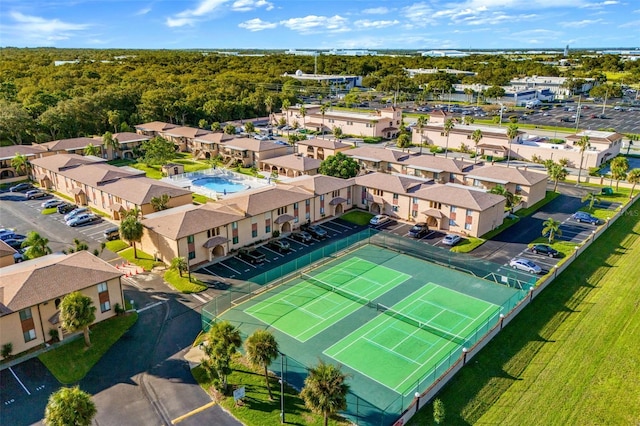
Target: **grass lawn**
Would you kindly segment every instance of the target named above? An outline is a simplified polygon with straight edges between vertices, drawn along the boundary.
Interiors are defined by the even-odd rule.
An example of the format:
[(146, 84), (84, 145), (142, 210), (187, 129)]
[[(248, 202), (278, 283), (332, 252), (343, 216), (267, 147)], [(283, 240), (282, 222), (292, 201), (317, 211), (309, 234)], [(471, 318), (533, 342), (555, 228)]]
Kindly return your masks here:
[[(638, 307), (638, 283), (640, 279), (640, 216), (631, 214), (623, 216), (591, 246), (491, 342), (439, 393), (446, 409), (446, 425), (492, 424), (590, 424), (632, 425), (640, 420), (640, 353), (637, 342), (640, 331), (640, 311)], [(432, 405), (428, 404), (409, 424), (432, 424)]]
[(122, 257), (132, 263), (143, 268), (146, 271), (150, 271), (156, 266), (162, 266), (163, 263), (154, 260), (152, 255), (147, 254), (139, 249), (137, 249), (137, 257), (134, 257), (134, 251), (133, 246), (129, 248), (118, 252), (118, 255)]
[(117, 253), (129, 247), (129, 244), (122, 240), (118, 239), (106, 242), (105, 247), (109, 250), (115, 253)]
[(340, 218), (346, 221), (353, 223), (357, 225), (368, 225), (370, 220), (374, 215), (368, 212), (357, 210), (352, 210), (341, 216)]
[(92, 344), (90, 348), (85, 349), (83, 336), (52, 350), (40, 355), (39, 359), (62, 384), (71, 384), (81, 380), (119, 338), (136, 322), (138, 316), (136, 312), (125, 315), (115, 317), (92, 326), (90, 336)]
[(472, 237), (464, 237), (456, 246), (452, 247), (450, 251), (458, 253), (468, 253), (472, 251), (479, 246), (483, 244), (486, 240), (480, 238)]
[(164, 276), (164, 280), (172, 286), (177, 290), (183, 293), (195, 293), (203, 291), (207, 289), (207, 286), (201, 281), (193, 277), (190, 282), (189, 279), (188, 274), (183, 272), (183, 276), (181, 277), (178, 271), (169, 269), (165, 272)]
[(543, 199), (531, 206), (527, 208), (519, 210), (515, 214), (519, 217), (526, 217), (534, 213), (542, 207), (556, 198), (561, 194), (558, 192), (547, 191), (544, 199)]
[[(241, 358), (237, 357), (232, 364), (233, 371), (228, 378), (230, 385), (245, 386), (246, 395), (242, 406), (236, 406), (232, 396), (227, 396), (219, 403), (235, 417), (247, 426), (259, 426), (280, 425), (280, 387), (277, 377), (270, 377), (270, 386), (274, 399), (270, 402), (263, 373), (255, 370), (243, 364)], [(289, 386), (285, 386), (284, 400), (285, 404), (285, 419), (287, 424), (298, 425), (323, 425), (323, 418), (307, 410), (297, 391)], [(193, 376), (208, 393), (211, 388), (211, 384), (203, 368), (197, 367), (192, 370)], [(334, 419), (329, 419), (329, 425), (349, 425), (346, 421), (339, 422)]]
[(544, 244), (549, 245), (556, 250), (562, 254), (559, 258), (567, 258), (575, 252), (575, 248), (578, 244), (570, 242), (564, 241), (560, 241), (556, 239), (552, 244), (549, 244), (548, 238), (542, 236), (537, 238), (528, 245), (528, 247), (532, 247), (535, 244)]
[(41, 212), (42, 215), (48, 215), (52, 214), (57, 213), (57, 209), (56, 207), (52, 207), (52, 208), (43, 209)]
[(194, 203), (201, 204), (206, 204), (208, 201), (210, 199), (205, 196), (200, 194), (193, 193), (192, 196)]

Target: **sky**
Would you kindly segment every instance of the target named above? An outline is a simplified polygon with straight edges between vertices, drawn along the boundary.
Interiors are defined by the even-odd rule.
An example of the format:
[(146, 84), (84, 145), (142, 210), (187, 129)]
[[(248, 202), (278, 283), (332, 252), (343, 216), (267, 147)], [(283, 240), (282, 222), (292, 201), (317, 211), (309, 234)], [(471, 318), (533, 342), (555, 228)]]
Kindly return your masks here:
[(0, 0), (0, 46), (27, 47), (181, 49), (311, 49), (316, 50), (339, 49), (405, 49), (418, 50), (441, 49), (525, 49), (562, 48), (566, 45), (575, 48), (640, 47), (640, 0), (435, 0), (417, 1), (395, 0), (160, 0)]

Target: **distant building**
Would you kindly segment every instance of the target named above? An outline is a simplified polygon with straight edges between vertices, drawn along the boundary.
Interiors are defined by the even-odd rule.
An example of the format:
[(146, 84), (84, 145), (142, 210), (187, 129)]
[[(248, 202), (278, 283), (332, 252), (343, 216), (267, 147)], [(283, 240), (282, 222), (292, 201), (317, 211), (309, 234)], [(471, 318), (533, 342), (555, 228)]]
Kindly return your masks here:
[(318, 56), (320, 52), (314, 51), (308, 51), (302, 50), (290, 49), (284, 52), (284, 53), (288, 55), (303, 56)]
[(423, 74), (435, 74), (439, 73), (454, 74), (458, 75), (473, 76), (477, 74), (471, 71), (467, 71), (452, 69), (442, 69), (436, 68), (426, 69), (421, 68), (417, 69), (405, 69), (411, 79), (416, 75)]
[(566, 57), (569, 55), (569, 45), (566, 45), (563, 53), (563, 56)]
[(348, 56), (377, 56), (378, 52), (364, 49), (349, 50), (337, 49), (333, 49), (326, 52), (321, 53), (327, 55)]
[[(515, 91), (533, 89), (543, 90), (545, 89), (554, 93), (556, 97), (561, 98), (568, 97), (572, 95), (570, 88), (564, 86), (568, 79), (565, 77), (545, 76), (529, 76), (531, 77), (515, 78), (510, 81), (511, 88)], [(572, 94), (581, 93), (586, 93), (597, 84), (596, 80), (592, 78), (584, 78), (584, 84)]]
[(320, 82), (328, 84), (332, 86), (340, 86), (340, 88), (348, 91), (355, 87), (362, 87), (362, 76), (334, 75), (308, 74), (304, 73), (300, 70), (298, 70), (293, 74), (284, 73), (283, 77), (290, 77), (301, 81), (308, 80)]
[(421, 56), (438, 57), (465, 57), (470, 55), (467, 53), (455, 50), (428, 50), (430, 51), (421, 52)]

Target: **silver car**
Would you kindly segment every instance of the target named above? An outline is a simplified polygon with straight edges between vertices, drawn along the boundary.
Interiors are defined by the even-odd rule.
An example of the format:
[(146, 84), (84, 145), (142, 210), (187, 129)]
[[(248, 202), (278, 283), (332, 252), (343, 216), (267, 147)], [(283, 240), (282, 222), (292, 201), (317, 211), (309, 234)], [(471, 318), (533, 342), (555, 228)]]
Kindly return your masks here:
[(542, 271), (541, 267), (537, 265), (533, 262), (527, 259), (520, 258), (516, 258), (511, 260), (509, 264), (512, 268), (524, 271), (529, 273), (536, 274), (540, 274)]

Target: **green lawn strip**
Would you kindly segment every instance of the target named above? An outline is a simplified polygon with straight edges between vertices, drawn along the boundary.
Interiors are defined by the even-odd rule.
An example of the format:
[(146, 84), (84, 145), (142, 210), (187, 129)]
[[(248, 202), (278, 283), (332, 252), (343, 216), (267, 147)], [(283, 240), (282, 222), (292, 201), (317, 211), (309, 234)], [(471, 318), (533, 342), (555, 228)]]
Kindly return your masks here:
[(193, 202), (199, 204), (206, 204), (210, 199), (203, 195), (195, 193), (193, 193), (192, 196)]
[(42, 215), (48, 215), (52, 214), (57, 213), (57, 209), (56, 207), (52, 207), (52, 208), (43, 209), (41, 212)]
[(232, 170), (238, 173), (254, 177), (260, 178), (264, 178), (264, 175), (260, 174), (256, 169), (252, 168), (247, 168), (242, 167), (238, 168), (233, 168)]
[(570, 242), (564, 241), (555, 240), (553, 243), (549, 244), (548, 238), (541, 236), (532, 241), (528, 246), (530, 248), (536, 244), (544, 244), (550, 246), (562, 254), (561, 258), (565, 258), (571, 256), (575, 252), (575, 248), (578, 244)]
[(522, 209), (514, 213), (519, 217), (526, 217), (534, 213), (542, 207), (550, 202), (559, 196), (560, 194), (559, 192), (547, 191), (544, 198), (528, 208)]
[(84, 340), (82, 336), (53, 350), (41, 354), (38, 358), (61, 383), (66, 384), (75, 383), (82, 379), (120, 337), (136, 322), (138, 315), (134, 312), (121, 316), (117, 316), (99, 323), (92, 326), (90, 336), (92, 345), (86, 350)]
[[(520, 122), (516, 123), (519, 128), (533, 129), (550, 130), (570, 134), (575, 134), (574, 130), (569, 128), (556, 126), (546, 125), (527, 124)], [(479, 124), (490, 125), (498, 128), (498, 124), (493, 122), (493, 120), (489, 119), (476, 119), (473, 124)], [(507, 125), (511, 124), (507, 118), (503, 115), (503, 121), (502, 125), (506, 127)]]
[(143, 268), (147, 271), (151, 270), (156, 266), (160, 266), (165, 265), (161, 262), (155, 261), (152, 256), (144, 252), (137, 248), (137, 257), (134, 257), (134, 251), (133, 246), (129, 248), (118, 252), (118, 255), (122, 257), (132, 263)]
[(452, 247), (450, 251), (458, 253), (468, 253), (472, 251), (476, 248), (483, 244), (486, 240), (480, 238), (472, 237), (466, 237), (461, 240), (456, 246)]
[(119, 240), (115, 240), (109, 241), (105, 243), (105, 247), (109, 250), (115, 253), (117, 253), (129, 247), (129, 244), (122, 240), (118, 239)]
[(357, 210), (353, 210), (348, 212), (340, 217), (342, 219), (351, 223), (358, 225), (367, 225), (373, 216), (371, 213)]
[(142, 163), (130, 163), (129, 166), (145, 172), (147, 177), (153, 179), (160, 180), (163, 176), (160, 166), (148, 166)]
[[(236, 357), (232, 363), (232, 372), (227, 379), (230, 384), (237, 387), (245, 387), (245, 397), (241, 406), (237, 406), (232, 396), (226, 396), (218, 403), (246, 426), (259, 426), (280, 425), (280, 385), (276, 376), (270, 376), (270, 384), (273, 398), (270, 402), (264, 376), (261, 371), (254, 370), (241, 363), (241, 358)], [(285, 385), (284, 399), (285, 403), (285, 419), (287, 424), (300, 425), (315, 425), (319, 426), (323, 424), (322, 416), (310, 412), (305, 406), (297, 391), (291, 387)], [(211, 383), (203, 369), (199, 366), (191, 370), (193, 375), (205, 392), (211, 392)], [(329, 419), (329, 425), (348, 425), (348, 422)]]
[[(640, 216), (623, 215), (546, 289), (528, 306), (448, 383), (438, 396), (445, 404), (447, 425), (492, 424), (634, 424), (640, 416), (640, 381), (632, 379), (640, 376), (640, 353), (637, 349), (637, 337), (640, 333), (640, 316), (637, 309), (637, 284), (640, 280)], [(428, 404), (409, 424), (432, 424), (433, 404)]]
[(177, 270), (168, 269), (164, 274), (164, 280), (172, 286), (177, 290), (183, 293), (194, 293), (201, 292), (207, 289), (207, 285), (194, 277), (193, 276), (189, 282), (188, 274), (183, 272), (182, 278)]

